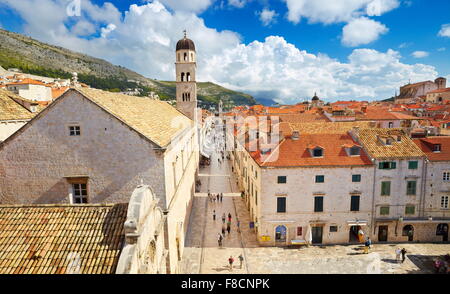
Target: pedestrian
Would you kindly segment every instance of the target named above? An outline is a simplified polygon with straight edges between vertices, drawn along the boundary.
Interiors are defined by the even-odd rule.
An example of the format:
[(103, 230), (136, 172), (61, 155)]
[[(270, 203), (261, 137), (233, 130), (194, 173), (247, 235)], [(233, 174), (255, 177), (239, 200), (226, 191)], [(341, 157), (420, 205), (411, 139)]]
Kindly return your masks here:
[(216, 219), (216, 212), (214, 209), (213, 214), (213, 221), (217, 220)]
[(242, 269), (243, 261), (244, 259), (241, 253), (238, 258), (240, 262), (240, 269)]
[(231, 219), (232, 217), (230, 212), (228, 215), (228, 221), (231, 222)]
[(226, 220), (225, 213), (223, 213), (222, 218), (223, 224), (225, 224), (225, 218)]
[(222, 235), (219, 233), (218, 234), (218, 243), (219, 247), (222, 247), (222, 243), (223, 239)]
[(225, 227), (223, 224), (222, 229), (222, 235), (225, 235)]
[(222, 204), (223, 200), (223, 193), (221, 193), (220, 196), (220, 201)]
[(217, 193), (216, 197), (217, 199), (218, 204), (220, 199), (219, 193)]
[(401, 249), (399, 248), (397, 248), (395, 252), (396, 256), (396, 262), (399, 263), (400, 261)]
[(229, 259), (228, 259), (230, 270), (231, 272), (233, 269), (233, 264), (234, 260), (232, 256), (231, 255)]
[(406, 254), (407, 252), (405, 248), (404, 247), (401, 251), (402, 259), (402, 263), (404, 263), (406, 256)]
[(367, 254), (369, 253), (370, 244), (369, 240), (367, 240), (364, 245), (364, 253)]
[(228, 236), (230, 236), (231, 227), (230, 224), (227, 224), (227, 228), (226, 229), (228, 233)]
[(240, 222), (241, 221), (237, 220), (237, 232), (241, 233), (240, 232)]

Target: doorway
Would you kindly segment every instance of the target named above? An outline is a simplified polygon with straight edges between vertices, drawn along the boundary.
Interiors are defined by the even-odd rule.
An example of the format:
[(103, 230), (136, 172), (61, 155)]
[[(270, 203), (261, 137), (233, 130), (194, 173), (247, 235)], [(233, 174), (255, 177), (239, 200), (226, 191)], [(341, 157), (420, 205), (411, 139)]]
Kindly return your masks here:
[(442, 223), (443, 224), (439, 224), (437, 227), (436, 235), (438, 235), (442, 236), (442, 241), (444, 242), (448, 242), (448, 224)]
[(323, 227), (319, 226), (315, 227), (312, 227), (312, 244), (320, 244), (322, 243)]
[(387, 242), (388, 238), (388, 226), (379, 226), (378, 235), (378, 241), (381, 242)]
[(408, 241), (411, 242), (413, 241), (414, 231), (414, 229), (412, 225), (407, 225), (403, 227), (402, 236), (406, 236), (408, 237)]
[(276, 242), (285, 243), (286, 241), (287, 230), (285, 226), (281, 225), (279, 226), (277, 226), (275, 232), (275, 240)]
[(349, 242), (352, 243), (356, 243), (360, 242), (359, 233), (359, 232), (361, 228), (360, 226), (352, 226), (350, 227), (349, 236)]

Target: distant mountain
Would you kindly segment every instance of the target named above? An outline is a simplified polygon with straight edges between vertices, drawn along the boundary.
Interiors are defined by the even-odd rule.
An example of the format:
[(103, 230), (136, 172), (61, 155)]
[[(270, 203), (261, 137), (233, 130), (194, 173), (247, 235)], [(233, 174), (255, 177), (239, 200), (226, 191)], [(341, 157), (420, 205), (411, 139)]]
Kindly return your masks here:
[(257, 103), (260, 104), (264, 105), (265, 106), (273, 106), (277, 104), (277, 102), (271, 99), (257, 98)]
[[(114, 65), (104, 60), (79, 53), (60, 47), (46, 44), (22, 35), (0, 29), (0, 66), (6, 69), (11, 68), (17, 68), (26, 73), (58, 78), (70, 78), (73, 72), (77, 72), (79, 81), (87, 84), (92, 87), (115, 92), (124, 91), (130, 88), (140, 88), (142, 97), (152, 92), (158, 94), (162, 100), (175, 100), (175, 83), (159, 81), (147, 78), (124, 67)], [(212, 83), (198, 83), (198, 97), (202, 106), (216, 106), (221, 99), (227, 107), (238, 105), (253, 105), (257, 103), (252, 96), (242, 93), (233, 91)]]

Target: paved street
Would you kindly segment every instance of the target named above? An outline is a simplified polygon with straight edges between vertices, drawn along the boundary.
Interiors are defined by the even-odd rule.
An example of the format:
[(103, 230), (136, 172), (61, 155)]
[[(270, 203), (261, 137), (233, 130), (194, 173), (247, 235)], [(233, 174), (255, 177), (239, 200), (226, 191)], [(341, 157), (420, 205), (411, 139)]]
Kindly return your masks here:
[[(432, 263), (435, 256), (450, 253), (450, 245), (446, 244), (376, 244), (369, 254), (362, 254), (362, 247), (358, 245), (334, 246), (314, 246), (294, 249), (278, 247), (258, 247), (255, 233), (249, 229), (250, 216), (238, 192), (235, 179), (231, 172), (230, 163), (225, 159), (221, 165), (217, 159), (220, 154), (216, 153), (212, 155), (211, 165), (200, 170), (201, 192), (196, 194), (187, 235), (181, 273), (194, 273), (209, 274), (219, 273), (284, 274), (351, 274), (384, 273), (400, 274), (405, 273), (433, 273)], [(231, 235), (226, 234), (222, 248), (218, 247), (217, 237), (221, 230), (223, 224), (221, 218), (223, 213), (232, 215)], [(405, 264), (395, 262), (395, 251), (397, 247), (406, 248), (408, 252)], [(224, 193), (223, 203), (210, 202), (207, 196), (208, 190), (212, 193)], [(233, 271), (228, 269), (228, 259), (231, 255), (235, 260)], [(238, 257), (241, 253), (244, 258), (244, 266), (239, 268)], [(241, 223), (241, 234), (237, 233), (236, 221), (238, 217)], [(216, 221), (213, 220), (213, 210), (216, 210)]]

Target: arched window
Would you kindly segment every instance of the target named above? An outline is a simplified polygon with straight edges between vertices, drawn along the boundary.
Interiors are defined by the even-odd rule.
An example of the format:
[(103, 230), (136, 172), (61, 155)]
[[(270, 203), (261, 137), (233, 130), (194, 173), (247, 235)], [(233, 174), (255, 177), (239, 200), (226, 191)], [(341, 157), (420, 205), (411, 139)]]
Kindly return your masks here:
[(181, 73), (181, 81), (183, 82), (184, 81), (185, 73), (183, 73), (185, 72)]
[(286, 236), (287, 230), (285, 226), (281, 225), (279, 226), (277, 226), (275, 232), (275, 240), (278, 242), (285, 242), (286, 240)]
[(187, 53), (184, 53), (184, 61), (187, 61)]
[(191, 81), (191, 77), (189, 71), (186, 76), (188, 78), (186, 79), (188, 82)]

